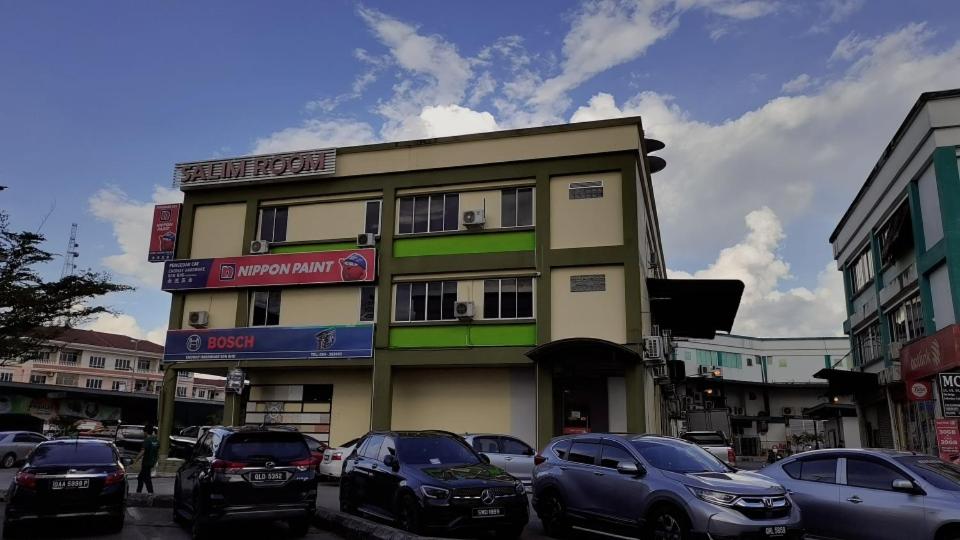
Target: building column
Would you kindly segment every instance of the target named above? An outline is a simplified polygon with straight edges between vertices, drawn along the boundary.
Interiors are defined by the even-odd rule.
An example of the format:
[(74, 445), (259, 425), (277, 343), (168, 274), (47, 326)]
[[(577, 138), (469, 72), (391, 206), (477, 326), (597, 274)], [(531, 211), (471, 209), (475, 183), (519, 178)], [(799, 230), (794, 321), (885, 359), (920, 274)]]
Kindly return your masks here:
[(169, 438), (172, 432), (173, 426), (175, 401), (177, 384), (177, 370), (170, 366), (164, 370), (161, 391), (158, 400), (158, 425), (159, 453), (162, 459), (168, 455), (170, 443)]
[(923, 228), (922, 210), (919, 197), (919, 184), (914, 181), (908, 186), (908, 197), (913, 235), (918, 284), (921, 300), (921, 306), (924, 324), (925, 334), (930, 335), (935, 332), (935, 327), (932, 294), (928, 274), (921, 269), (920, 260), (921, 256), (926, 250), (926, 243)]
[(642, 433), (646, 432), (646, 416), (644, 394), (644, 384), (645, 368), (641, 360), (625, 365), (626, 407), (627, 432), (631, 433)]
[(553, 438), (554, 422), (553, 373), (552, 364), (540, 361), (535, 364), (536, 392), (536, 429), (537, 447), (543, 449), (549, 441)]
[(933, 155), (933, 165), (935, 169), (943, 230), (944, 251), (946, 255), (946, 262), (954, 312), (954, 320), (960, 322), (960, 254), (960, 207), (960, 167), (958, 167), (957, 148), (953, 146), (935, 148)]
[(229, 391), (225, 391), (224, 397), (223, 426), (238, 426), (242, 424), (244, 402), (243, 404), (243, 395)]
[(374, 356), (371, 413), (371, 430), (386, 430), (391, 428), (392, 414), (392, 364), (383, 356)]
[(882, 269), (883, 267), (878, 238), (874, 232), (870, 232), (870, 247), (874, 270), (874, 288), (881, 340), (881, 350), (885, 368), (892, 366), (892, 361), (889, 350), (889, 345), (891, 340), (889, 328), (886, 323), (880, 299), (880, 292), (884, 286)]

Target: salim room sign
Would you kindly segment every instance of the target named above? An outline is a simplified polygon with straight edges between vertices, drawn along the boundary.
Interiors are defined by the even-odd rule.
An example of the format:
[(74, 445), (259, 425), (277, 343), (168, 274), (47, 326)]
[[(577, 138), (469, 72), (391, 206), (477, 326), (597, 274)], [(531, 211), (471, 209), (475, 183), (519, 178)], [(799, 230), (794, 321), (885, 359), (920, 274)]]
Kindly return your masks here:
[(376, 250), (372, 248), (322, 252), (244, 256), (236, 257), (167, 261), (164, 268), (162, 290), (175, 291), (203, 289), (361, 282), (374, 281), (376, 274)]

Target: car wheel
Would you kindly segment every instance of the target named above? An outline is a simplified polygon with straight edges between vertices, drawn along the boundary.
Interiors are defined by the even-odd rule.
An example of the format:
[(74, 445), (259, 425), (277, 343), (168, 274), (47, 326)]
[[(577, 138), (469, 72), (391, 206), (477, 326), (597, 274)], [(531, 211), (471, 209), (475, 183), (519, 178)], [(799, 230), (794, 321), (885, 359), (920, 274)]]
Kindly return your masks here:
[(307, 535), (310, 528), (310, 518), (302, 518), (288, 521), (288, 526), (290, 535), (297, 538), (303, 537)]
[(400, 528), (413, 534), (420, 534), (422, 528), (420, 507), (416, 499), (411, 495), (407, 494), (400, 499), (397, 509), (397, 521)]
[(7, 453), (0, 462), (0, 468), (9, 468), (13, 467), (16, 463), (17, 459), (15, 453)]
[(648, 525), (648, 537), (657, 540), (687, 540), (689, 537), (689, 529), (686, 518), (678, 510), (667, 507), (662, 507), (653, 511), (647, 521)]
[(538, 505), (537, 513), (541, 520), (544, 529), (547, 535), (556, 538), (563, 538), (568, 531), (566, 509), (562, 499), (559, 494), (553, 491), (548, 491), (542, 498)]

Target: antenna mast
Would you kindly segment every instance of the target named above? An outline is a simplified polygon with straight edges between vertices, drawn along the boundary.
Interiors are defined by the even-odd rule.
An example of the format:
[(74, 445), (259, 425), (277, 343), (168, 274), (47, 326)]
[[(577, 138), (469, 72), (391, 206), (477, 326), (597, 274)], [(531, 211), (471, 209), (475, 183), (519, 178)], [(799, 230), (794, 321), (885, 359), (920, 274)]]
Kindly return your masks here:
[(64, 256), (64, 262), (61, 274), (61, 279), (65, 277), (73, 274), (77, 266), (75, 261), (79, 254), (77, 250), (80, 246), (77, 242), (78, 230), (78, 223), (72, 223), (70, 236)]

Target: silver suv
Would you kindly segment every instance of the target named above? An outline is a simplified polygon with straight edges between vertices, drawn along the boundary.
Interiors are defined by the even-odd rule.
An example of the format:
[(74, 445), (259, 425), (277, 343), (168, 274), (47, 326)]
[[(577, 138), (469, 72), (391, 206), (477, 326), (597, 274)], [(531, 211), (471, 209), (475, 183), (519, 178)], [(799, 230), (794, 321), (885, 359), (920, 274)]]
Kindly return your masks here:
[(755, 474), (738, 472), (698, 446), (680, 439), (657, 435), (584, 434), (554, 439), (537, 458), (533, 478), (533, 505), (548, 534), (559, 537), (574, 529), (658, 539), (685, 540), (691, 538), (733, 539), (798, 538), (802, 536), (800, 512), (780, 485), (769, 479)]
[(505, 470), (511, 475), (520, 480), (529, 488), (534, 467), (534, 457), (536, 453), (531, 447), (521, 440), (511, 436), (490, 434), (467, 434), (463, 436), (466, 442), (470, 445), (479, 453), (486, 455), (490, 460), (490, 464)]

